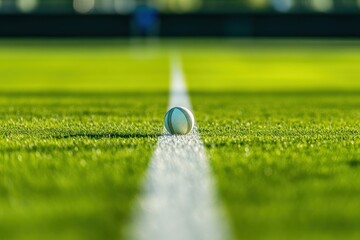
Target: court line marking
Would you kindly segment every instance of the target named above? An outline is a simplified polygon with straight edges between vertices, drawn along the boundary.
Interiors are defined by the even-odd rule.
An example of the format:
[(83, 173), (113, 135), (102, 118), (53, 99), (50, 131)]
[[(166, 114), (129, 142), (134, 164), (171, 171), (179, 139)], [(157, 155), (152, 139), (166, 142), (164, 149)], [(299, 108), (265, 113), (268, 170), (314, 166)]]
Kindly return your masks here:
[[(159, 137), (156, 149), (154, 151), (135, 212), (131, 232), (131, 238), (137, 240), (223, 240), (229, 238), (228, 226), (216, 199), (208, 160), (205, 149), (196, 127), (190, 134), (182, 136), (169, 135), (165, 133)], [(179, 57), (175, 54), (171, 59), (171, 83), (169, 107), (182, 106), (192, 110), (190, 101), (185, 84), (185, 78)]]

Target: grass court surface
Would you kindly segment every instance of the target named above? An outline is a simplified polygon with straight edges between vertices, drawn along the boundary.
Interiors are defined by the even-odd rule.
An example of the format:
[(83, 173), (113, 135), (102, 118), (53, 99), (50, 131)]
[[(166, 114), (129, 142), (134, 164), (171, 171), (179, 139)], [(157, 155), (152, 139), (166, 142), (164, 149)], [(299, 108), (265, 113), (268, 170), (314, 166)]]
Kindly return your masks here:
[(193, 107), (201, 135), (208, 153), (218, 194), (227, 213), (235, 239), (358, 239), (360, 219), (360, 172), (360, 43), (353, 41), (266, 40), (256, 41), (221, 40), (165, 42), (153, 49), (134, 49), (126, 42), (111, 40), (66, 40), (62, 41), (28, 40), (1, 40), (0, 45), (0, 186), (0, 238), (8, 239), (121, 239), (123, 228), (131, 217), (131, 206), (140, 189), (143, 177), (159, 134), (163, 132), (162, 119), (167, 109), (169, 81), (169, 54), (176, 45), (181, 56)]

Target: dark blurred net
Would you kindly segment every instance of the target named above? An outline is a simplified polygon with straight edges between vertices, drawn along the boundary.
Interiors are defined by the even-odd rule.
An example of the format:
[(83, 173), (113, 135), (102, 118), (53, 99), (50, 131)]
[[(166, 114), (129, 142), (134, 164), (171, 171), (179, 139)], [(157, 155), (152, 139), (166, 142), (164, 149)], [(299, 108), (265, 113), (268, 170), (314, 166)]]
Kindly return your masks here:
[[(162, 12), (245, 12), (271, 12), (292, 13), (303, 12), (350, 13), (360, 13), (360, 0), (148, 0), (147, 2), (158, 8)], [(125, 14), (131, 12), (140, 0), (0, 0), (0, 14), (37, 13), (64, 13), (97, 14)]]

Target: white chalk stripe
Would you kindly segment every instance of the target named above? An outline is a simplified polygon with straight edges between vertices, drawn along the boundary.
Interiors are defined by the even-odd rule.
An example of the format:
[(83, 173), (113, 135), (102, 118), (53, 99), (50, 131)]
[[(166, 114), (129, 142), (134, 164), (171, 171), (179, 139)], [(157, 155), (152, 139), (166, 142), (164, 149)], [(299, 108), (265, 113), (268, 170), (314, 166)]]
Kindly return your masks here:
[[(218, 208), (215, 195), (208, 161), (203, 144), (195, 127), (191, 134), (181, 136), (169, 135), (165, 134), (159, 137), (157, 146), (153, 154), (139, 201), (135, 212), (132, 230), (132, 238), (138, 240), (221, 240), (228, 239), (229, 236), (226, 222)], [(169, 108), (176, 106), (183, 106), (191, 110), (190, 101), (186, 90), (184, 77), (179, 58), (173, 57), (171, 63), (171, 87)]]

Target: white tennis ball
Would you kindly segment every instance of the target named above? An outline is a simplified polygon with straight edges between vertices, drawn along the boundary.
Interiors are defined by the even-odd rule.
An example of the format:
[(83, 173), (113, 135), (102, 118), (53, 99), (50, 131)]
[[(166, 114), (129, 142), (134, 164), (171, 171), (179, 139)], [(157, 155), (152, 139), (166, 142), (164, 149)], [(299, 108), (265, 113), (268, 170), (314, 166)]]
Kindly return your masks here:
[(174, 107), (169, 110), (166, 114), (164, 120), (164, 124), (167, 131), (172, 134), (186, 134), (190, 132), (193, 129), (194, 125), (194, 119), (193, 115), (190, 110), (184, 107)]

